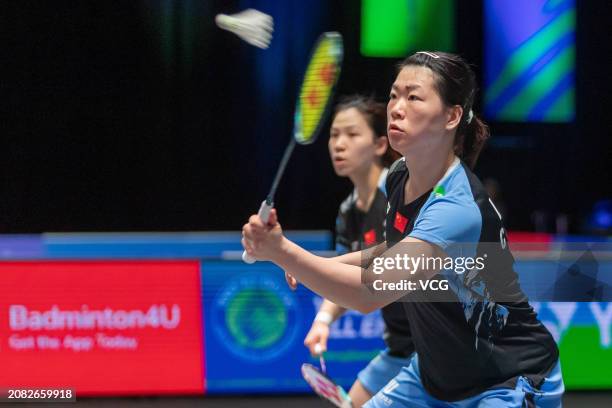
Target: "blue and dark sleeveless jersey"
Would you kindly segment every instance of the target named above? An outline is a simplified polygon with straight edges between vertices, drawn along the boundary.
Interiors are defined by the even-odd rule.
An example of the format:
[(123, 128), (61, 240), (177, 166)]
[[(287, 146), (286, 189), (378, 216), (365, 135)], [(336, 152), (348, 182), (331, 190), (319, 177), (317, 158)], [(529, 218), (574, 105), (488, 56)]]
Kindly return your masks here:
[[(432, 279), (447, 279), (450, 287), (443, 302), (408, 300), (402, 303), (410, 324), (412, 337), (418, 355), (422, 382), (426, 390), (436, 398), (447, 401), (454, 401), (470, 397), (496, 386), (513, 386), (518, 376), (527, 376), (537, 388), (558, 359), (558, 349), (551, 335), (538, 319), (519, 286), (518, 277), (513, 268), (514, 259), (508, 248), (502, 219), (479, 180), (464, 163), (457, 159), (436, 186), (413, 202), (404, 205), (404, 188), (410, 175), (403, 158), (393, 164), (387, 178), (387, 187), (389, 204), (386, 222), (386, 239), (389, 247), (409, 236), (437, 245), (451, 258), (457, 256), (456, 251), (476, 257), (487, 254), (488, 258), (484, 267), (460, 274), (444, 269)], [(426, 296), (437, 294), (424, 292)]]
[(378, 186), (372, 203), (367, 213), (357, 208), (357, 191), (355, 190), (341, 203), (336, 220), (335, 235), (336, 251), (340, 254), (357, 251), (380, 243), (384, 241), (384, 227), (387, 204), (387, 200), (385, 186), (388, 169), (384, 169), (379, 179)]
[[(356, 207), (357, 192), (353, 191), (341, 204), (336, 221), (336, 251), (340, 254), (356, 251), (373, 246), (384, 241), (387, 201), (385, 185), (388, 170), (385, 169), (380, 177), (376, 193), (370, 208), (367, 213)], [(381, 311), (385, 326), (384, 340), (392, 355), (407, 357), (413, 353), (414, 348), (406, 315), (400, 303), (393, 303), (384, 307)]]

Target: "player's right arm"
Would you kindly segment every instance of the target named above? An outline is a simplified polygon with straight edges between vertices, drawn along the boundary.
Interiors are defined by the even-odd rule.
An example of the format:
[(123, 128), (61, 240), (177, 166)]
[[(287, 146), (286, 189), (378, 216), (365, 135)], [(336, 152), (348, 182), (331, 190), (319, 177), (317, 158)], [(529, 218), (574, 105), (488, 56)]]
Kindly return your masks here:
[(316, 356), (326, 351), (327, 349), (327, 341), (329, 337), (330, 329), (330, 325), (343, 314), (345, 313), (346, 309), (341, 307), (326, 299), (324, 299), (318, 312), (306, 337), (305, 336), (304, 344), (310, 351), (311, 355)]

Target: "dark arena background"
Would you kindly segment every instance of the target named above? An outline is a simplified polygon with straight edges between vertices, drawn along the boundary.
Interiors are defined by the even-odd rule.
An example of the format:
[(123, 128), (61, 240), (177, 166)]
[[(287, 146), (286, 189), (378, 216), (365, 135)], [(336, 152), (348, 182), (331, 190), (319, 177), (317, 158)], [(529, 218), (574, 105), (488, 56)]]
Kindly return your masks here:
[[(292, 136), (295, 101), (313, 44), (323, 31), (338, 31), (344, 38), (344, 63), (335, 95), (363, 93), (386, 103), (401, 58), (419, 50), (444, 50), (460, 54), (473, 65), (480, 87), (474, 111), (489, 124), (492, 135), (474, 170), (502, 212), (510, 241), (528, 243), (536, 250), (515, 253), (519, 276), (566, 244), (598, 244), (605, 250), (597, 262), (599, 278), (612, 276), (611, 90), (610, 81), (610, 3), (596, 0), (353, 0), (278, 0), (22, 1), (1, 3), (3, 58), (1, 69), (2, 148), (0, 154), (0, 389), (72, 389), (79, 406), (313, 407), (328, 404), (314, 395), (299, 371), (302, 363), (319, 364), (302, 344), (321, 299), (302, 285), (294, 293), (287, 288), (281, 270), (268, 263), (241, 263), (240, 229), (266, 196), (285, 147)], [(559, 345), (566, 391), (565, 407), (612, 407), (612, 294), (604, 294), (594, 301), (534, 302), (538, 314)], [(335, 176), (328, 153), (329, 117), (316, 143), (296, 149), (278, 189), (275, 203), (288, 236), (309, 250), (327, 253), (334, 248), (333, 228), (338, 206), (351, 190), (351, 181)], [(366, 315), (351, 311), (332, 325), (327, 362), (330, 375), (345, 388), (383, 346), (381, 313)], [(215, 15), (236, 13), (251, 7), (273, 17), (275, 29), (269, 49), (259, 49), (215, 25)]]

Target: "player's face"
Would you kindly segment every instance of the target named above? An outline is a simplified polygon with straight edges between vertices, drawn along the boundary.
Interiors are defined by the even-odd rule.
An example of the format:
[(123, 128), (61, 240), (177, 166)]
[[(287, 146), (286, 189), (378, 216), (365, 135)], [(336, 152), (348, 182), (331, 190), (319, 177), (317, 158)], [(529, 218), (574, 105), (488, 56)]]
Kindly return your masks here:
[(387, 108), (387, 126), (389, 142), (392, 148), (405, 155), (411, 151), (420, 150), (418, 146), (427, 146), (432, 147), (441, 142), (446, 134), (447, 110), (435, 87), (434, 73), (429, 68), (420, 66), (406, 66), (398, 74), (390, 92), (390, 97)]
[(376, 144), (374, 133), (361, 113), (355, 108), (350, 108), (337, 113), (332, 123), (328, 145), (331, 159), (336, 174), (340, 176), (351, 176), (367, 170), (377, 158), (380, 154), (380, 143)]

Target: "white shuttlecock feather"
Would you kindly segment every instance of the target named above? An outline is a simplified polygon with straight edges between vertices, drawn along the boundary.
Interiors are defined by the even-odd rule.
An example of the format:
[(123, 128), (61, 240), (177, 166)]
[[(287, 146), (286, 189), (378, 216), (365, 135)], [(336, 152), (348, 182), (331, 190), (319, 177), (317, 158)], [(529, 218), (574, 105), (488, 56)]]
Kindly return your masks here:
[(264, 49), (268, 48), (272, 37), (273, 27), (273, 17), (254, 9), (248, 9), (238, 13), (230, 15), (218, 14), (215, 19), (217, 25), (221, 28), (234, 33), (250, 44), (258, 47)]

